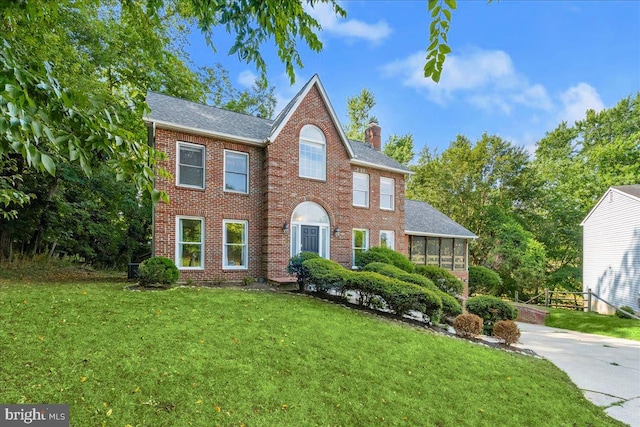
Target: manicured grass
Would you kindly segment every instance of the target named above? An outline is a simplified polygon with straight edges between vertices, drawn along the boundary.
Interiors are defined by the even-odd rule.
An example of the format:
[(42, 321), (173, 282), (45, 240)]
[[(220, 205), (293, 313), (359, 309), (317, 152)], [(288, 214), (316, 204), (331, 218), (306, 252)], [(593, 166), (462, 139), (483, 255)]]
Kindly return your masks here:
[(0, 403), (70, 403), (72, 426), (376, 426), (380, 425), (435, 426), (622, 426), (601, 410), (587, 401), (564, 373), (545, 360), (509, 353), (446, 337), (302, 295), (228, 289), (182, 288), (166, 291), (140, 292), (125, 290), (123, 283), (12, 283), (0, 280)]
[(606, 316), (595, 313), (558, 309), (552, 308), (545, 322), (547, 326), (582, 332), (595, 334), (640, 341), (640, 320), (632, 319), (622, 319), (615, 316)]

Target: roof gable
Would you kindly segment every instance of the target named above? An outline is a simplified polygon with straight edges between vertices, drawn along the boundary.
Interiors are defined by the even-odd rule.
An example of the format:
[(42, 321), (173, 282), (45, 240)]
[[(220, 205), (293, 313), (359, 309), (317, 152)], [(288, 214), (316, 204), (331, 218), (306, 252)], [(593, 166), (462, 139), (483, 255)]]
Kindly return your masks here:
[(317, 89), (338, 133), (341, 140), (351, 159), (355, 157), (353, 150), (345, 134), (323, 86), (317, 74), (315, 74), (294, 97), (275, 119), (273, 123), (269, 140), (274, 141), (280, 133), (300, 105), (311, 89), (315, 86)]
[(610, 187), (598, 201), (594, 207), (593, 207), (580, 224), (582, 227), (587, 222), (592, 215), (609, 195), (611, 192), (616, 193), (624, 196), (636, 201), (640, 203), (640, 184), (633, 184), (635, 185), (614, 186)]

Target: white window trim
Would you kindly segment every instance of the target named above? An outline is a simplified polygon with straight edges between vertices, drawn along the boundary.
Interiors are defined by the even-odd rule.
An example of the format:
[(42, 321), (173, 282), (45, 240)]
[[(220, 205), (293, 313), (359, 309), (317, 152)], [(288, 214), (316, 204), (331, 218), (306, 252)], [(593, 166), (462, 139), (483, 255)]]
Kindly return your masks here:
[[(369, 249), (369, 234), (370, 234), (368, 229), (361, 229), (356, 228), (352, 229), (352, 267), (356, 269), (355, 256), (355, 250), (358, 249), (362, 249), (365, 251)], [(360, 247), (356, 248), (355, 245), (355, 232), (357, 231), (361, 231), (365, 232), (364, 247)]]
[[(175, 255), (175, 263), (179, 270), (204, 270), (205, 258), (205, 220), (203, 217), (189, 216), (176, 216), (176, 223), (175, 234), (176, 238)], [(201, 265), (198, 267), (181, 266), (182, 252), (182, 244), (194, 244), (194, 242), (180, 242), (181, 234), (180, 221), (185, 219), (188, 220), (199, 220), (201, 223), (201, 240), (200, 244), (201, 248)]]
[[(222, 266), (223, 270), (248, 270), (249, 259), (248, 258), (248, 247), (249, 237), (248, 222), (247, 220), (243, 220), (223, 219), (222, 232)], [(244, 225), (245, 235), (243, 253), (246, 265), (242, 266), (231, 266), (225, 264), (227, 256), (226, 249), (226, 223), (241, 223)]]
[[(387, 210), (391, 211), (395, 210), (395, 179), (391, 178), (384, 177), (380, 177), (380, 210)], [(391, 186), (391, 193), (389, 194), (382, 192), (382, 185), (383, 181), (390, 182)], [(383, 195), (391, 196), (391, 207), (383, 206)]]
[[(206, 184), (206, 148), (204, 145), (196, 144), (180, 141), (178, 141), (176, 145), (176, 185), (178, 186), (187, 188), (204, 189)], [(186, 184), (180, 183), (180, 147), (182, 146), (196, 148), (202, 150), (202, 162), (203, 160), (202, 169), (203, 171), (202, 186), (197, 186)]]
[[(369, 175), (364, 173), (354, 172), (353, 171), (352, 186), (353, 186), (352, 191), (352, 205), (358, 207), (364, 207), (368, 208), (369, 206), (370, 194), (370, 190)], [(366, 183), (365, 200), (365, 204), (356, 204), (354, 195), (356, 191), (361, 192), (364, 190), (356, 190), (355, 184), (356, 180), (356, 176), (366, 178)]]
[[(249, 194), (249, 176), (250, 166), (249, 161), (250, 161), (248, 153), (239, 151), (230, 150), (224, 149), (223, 166), (223, 191), (225, 192), (243, 194)], [(227, 153), (230, 153), (244, 155), (246, 158), (246, 168), (247, 166), (246, 175), (246, 192), (240, 191), (230, 190), (226, 188), (226, 185)]]
[(380, 234), (379, 245), (382, 246), (382, 234), (385, 233), (389, 236), (391, 237), (391, 246), (387, 245), (387, 247), (393, 250), (395, 250), (395, 232), (392, 230), (380, 230)]
[[(320, 128), (314, 125), (305, 125), (301, 130), (299, 135), (298, 146), (298, 161), (299, 177), (304, 178), (317, 180), (322, 181), (326, 181), (327, 167), (327, 158), (326, 137)], [(303, 144), (317, 147), (321, 146), (322, 148), (324, 161), (322, 175), (321, 177), (305, 175), (303, 173), (301, 166), (302, 165), (300, 151)], [(302, 137), (302, 130), (307, 126), (311, 126), (317, 129), (324, 136), (325, 140), (316, 140)]]

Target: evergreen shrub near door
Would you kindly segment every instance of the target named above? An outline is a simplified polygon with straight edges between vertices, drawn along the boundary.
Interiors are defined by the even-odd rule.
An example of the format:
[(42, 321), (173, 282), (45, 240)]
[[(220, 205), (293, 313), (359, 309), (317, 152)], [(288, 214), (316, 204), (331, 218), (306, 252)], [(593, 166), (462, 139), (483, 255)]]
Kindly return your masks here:
[(490, 296), (478, 296), (467, 299), (466, 308), (469, 313), (475, 314), (482, 318), (484, 323), (483, 330), (486, 335), (492, 335), (493, 331), (493, 327), (495, 323), (501, 320), (513, 320), (517, 318), (518, 310), (510, 304), (496, 297)]
[(179, 277), (179, 271), (173, 261), (164, 257), (152, 257), (142, 262), (139, 267), (139, 284), (144, 287), (162, 287), (166, 288), (175, 285)]
[(313, 284), (317, 293), (326, 293), (333, 289), (343, 293), (343, 283), (346, 275), (351, 273), (339, 264), (331, 260), (318, 257), (306, 260), (301, 264), (306, 276), (305, 281), (305, 285)]
[(300, 291), (304, 289), (304, 284), (309, 278), (308, 272), (306, 270), (303, 266), (304, 261), (316, 258), (320, 258), (319, 254), (312, 252), (302, 252), (290, 258), (287, 270), (289, 274), (296, 274), (297, 278), (297, 283)]

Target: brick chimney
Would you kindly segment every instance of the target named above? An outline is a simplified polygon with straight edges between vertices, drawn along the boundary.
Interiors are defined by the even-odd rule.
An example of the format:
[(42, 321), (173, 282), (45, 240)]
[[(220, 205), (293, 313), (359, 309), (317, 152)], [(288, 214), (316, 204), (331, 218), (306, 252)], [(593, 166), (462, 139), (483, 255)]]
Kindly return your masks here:
[(371, 122), (368, 127), (365, 131), (365, 143), (368, 143), (374, 150), (381, 151), (381, 127), (375, 122)]

